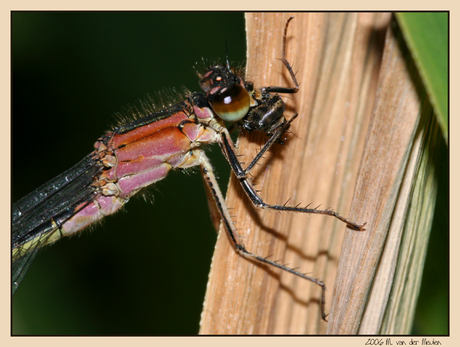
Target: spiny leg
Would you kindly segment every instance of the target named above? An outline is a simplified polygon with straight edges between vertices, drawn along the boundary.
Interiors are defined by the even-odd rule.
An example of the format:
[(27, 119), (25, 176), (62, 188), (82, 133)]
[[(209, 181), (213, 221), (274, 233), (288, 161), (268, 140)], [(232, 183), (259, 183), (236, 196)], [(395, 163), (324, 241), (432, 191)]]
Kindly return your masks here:
[[(263, 155), (280, 136), (289, 128), (290, 124), (297, 116), (297, 113), (288, 121), (284, 120), (273, 132), (268, 140), (250, 163), (244, 170), (235, 153), (233, 142), (230, 137), (228, 131), (225, 130), (221, 132), (221, 137), (220, 146), (232, 169), (239, 181), (242, 187), (255, 206), (264, 209), (279, 211), (319, 214), (332, 216), (347, 224), (351, 228), (355, 230), (363, 231), (365, 223), (360, 225), (341, 216), (331, 209), (321, 210), (314, 208), (299, 208), (298, 206), (272, 205), (265, 203), (255, 190), (249, 181), (247, 176), (250, 171), (260, 159)], [(292, 68), (286, 57), (286, 51), (287, 31), (289, 24), (293, 17), (290, 17), (286, 24), (283, 38), (282, 61), (288, 71), (295, 86), (294, 88), (280, 87), (266, 87), (261, 89), (263, 94), (272, 92), (279, 93), (297, 93), (299, 89), (299, 85)]]
[[(296, 78), (292, 68), (289, 62), (286, 57), (286, 42), (287, 32), (288, 26), (290, 22), (294, 17), (290, 17), (286, 24), (284, 33), (283, 38), (282, 61), (284, 65), (288, 71), (295, 86), (294, 88), (286, 87), (280, 87), (274, 86), (264, 87), (261, 89), (262, 93), (284, 93), (291, 94), (299, 92), (299, 84)], [(293, 120), (297, 117), (297, 113), (288, 121), (284, 120), (274, 131), (271, 135), (269, 139), (262, 148), (253, 159), (245, 170), (241, 172), (241, 176), (236, 175), (239, 178), (246, 176), (263, 155), (271, 146), (275, 142), (282, 136), (284, 132), (288, 130)]]
[(284, 265), (255, 254), (247, 250), (242, 242), (241, 242), (234, 226), (223, 196), (221, 192), (214, 174), (213, 169), (209, 161), (204, 152), (200, 150), (195, 150), (200, 152), (200, 165), (204, 181), (207, 186), (208, 190), (213, 198), (217, 209), (222, 217), (222, 222), (232, 245), (239, 254), (244, 257), (260, 263), (270, 265), (312, 282), (320, 286), (322, 290), (321, 295), (321, 305), (322, 319), (326, 321), (325, 304), (325, 295), (326, 287), (324, 283), (317, 279), (306, 275)]
[(271, 136), (260, 150), (256, 155), (251, 161), (249, 165), (243, 170), (236, 175), (238, 179), (246, 177), (251, 170), (268, 150), (282, 135), (290, 126), (291, 122), (297, 117), (296, 113), (289, 121), (285, 121), (275, 130)]
[(246, 176), (241, 164), (237, 158), (232, 141), (228, 132), (223, 131), (222, 133), (220, 145), (233, 171), (237, 177), (243, 189), (256, 207), (269, 210), (292, 212), (303, 213), (320, 214), (332, 216), (347, 224), (350, 228), (358, 231), (362, 231), (366, 230), (363, 228), (366, 223), (360, 225), (341, 216), (336, 212), (330, 209), (322, 210), (315, 208), (303, 208), (295, 206), (277, 205), (266, 204), (258, 194)]
[(285, 28), (283, 39), (282, 61), (289, 73), (293, 82), (294, 82), (295, 87), (292, 88), (286, 87), (271, 86), (262, 88), (263, 91), (275, 93), (297, 93), (299, 89), (299, 84), (296, 79), (295, 74), (291, 66), (286, 57), (286, 50), (287, 32), (288, 26), (290, 22), (294, 17), (290, 17), (287, 22)]

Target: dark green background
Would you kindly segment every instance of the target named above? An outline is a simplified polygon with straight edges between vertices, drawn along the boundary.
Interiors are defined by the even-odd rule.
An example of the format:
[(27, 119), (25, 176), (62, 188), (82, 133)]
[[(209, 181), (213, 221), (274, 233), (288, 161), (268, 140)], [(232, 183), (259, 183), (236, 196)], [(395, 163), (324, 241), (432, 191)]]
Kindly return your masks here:
[[(169, 88), (185, 86), (194, 91), (199, 90), (193, 66), (203, 57), (213, 62), (225, 56), (226, 40), (231, 61), (244, 62), (246, 49), (243, 14), (236, 12), (207, 12), (167, 13), (161, 12), (14, 12), (12, 16), (12, 167), (12, 200), (15, 201), (75, 164), (91, 151), (94, 141), (115, 123), (113, 115), (128, 104), (135, 104), (149, 94)], [(63, 240), (44, 250), (38, 255), (13, 300), (13, 334), (112, 335), (173, 335), (196, 334), (216, 235), (211, 224), (202, 182), (199, 174), (172, 173), (167, 179), (160, 182), (151, 190), (155, 203), (147, 203), (141, 198), (133, 198), (124, 211), (108, 218), (93, 231), (85, 231), (78, 236)], [(435, 253), (435, 271), (428, 269), (427, 295), (422, 300), (416, 323), (416, 333), (446, 333), (447, 233), (442, 227), (433, 238), (443, 249)], [(229, 169), (215, 146), (210, 154), (224, 189), (228, 180)], [(436, 324), (442, 325), (434, 330), (426, 330)], [(445, 220), (448, 214), (445, 210), (440, 219)]]

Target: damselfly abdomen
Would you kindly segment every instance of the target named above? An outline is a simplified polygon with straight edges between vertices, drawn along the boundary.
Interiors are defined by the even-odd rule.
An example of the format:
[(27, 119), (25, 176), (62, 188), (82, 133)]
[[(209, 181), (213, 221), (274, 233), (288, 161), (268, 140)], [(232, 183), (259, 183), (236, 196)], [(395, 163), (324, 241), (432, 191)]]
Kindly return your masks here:
[[(330, 210), (322, 211), (275, 205), (266, 205), (253, 189), (247, 178), (250, 169), (258, 162), (259, 156), (244, 169), (234, 154), (233, 144), (221, 120), (216, 117), (216, 112), (227, 119), (227, 111), (218, 106), (226, 103), (227, 99), (243, 93), (242, 105), (237, 111), (237, 116), (233, 119), (233, 109), (228, 120), (241, 122), (241, 126), (247, 130), (268, 132), (267, 143), (261, 154), (274, 142), (279, 141), (289, 126), (291, 120), (285, 120), (283, 102), (275, 93), (294, 93), (298, 87), (290, 65), (284, 61), (296, 87), (292, 88), (272, 87), (252, 90), (252, 87), (231, 71), (228, 65), (214, 67), (202, 74), (202, 84), (207, 94), (190, 94), (186, 100), (163, 111), (119, 127), (101, 137), (96, 144), (96, 150), (77, 168), (81, 171), (72, 170), (71, 175), (59, 178), (50, 195), (61, 194), (66, 181), (85, 182), (85, 186), (78, 183), (79, 190), (71, 189), (72, 200), (62, 207), (63, 199), (58, 196), (57, 210), (45, 209), (44, 215), (33, 216), (34, 221), (21, 219), (28, 214), (30, 197), (14, 206), (13, 216), (17, 232), (13, 238), (13, 245), (20, 263), (15, 276), (20, 279), (25, 259), (31, 252), (28, 248), (38, 246), (37, 240), (46, 242), (53, 232), (56, 237), (77, 231), (82, 227), (112, 213), (126, 202), (128, 198), (142, 188), (165, 177), (168, 170), (200, 165), (213, 196), (222, 215), (230, 239), (240, 254), (294, 273), (303, 277), (307, 277), (265, 258), (266, 255), (253, 255), (239, 241), (216, 184), (211, 166), (200, 148), (202, 144), (219, 143), (234, 172), (240, 180), (243, 188), (253, 202), (261, 207), (298, 212), (320, 213), (334, 215)], [(359, 229), (359, 225), (348, 222), (352, 226)], [(156, 145), (150, 147), (147, 143)]]

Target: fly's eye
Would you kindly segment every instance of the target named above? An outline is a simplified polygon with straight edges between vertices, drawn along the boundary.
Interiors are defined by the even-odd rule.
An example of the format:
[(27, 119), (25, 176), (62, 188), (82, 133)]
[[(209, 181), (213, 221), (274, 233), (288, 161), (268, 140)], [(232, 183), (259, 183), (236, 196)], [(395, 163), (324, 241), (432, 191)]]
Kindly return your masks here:
[(235, 84), (227, 89), (223, 92), (218, 94), (213, 98), (212, 105), (214, 110), (220, 118), (224, 119), (222, 120), (233, 122), (241, 120), (248, 112), (250, 107), (250, 98), (247, 90), (240, 85)]

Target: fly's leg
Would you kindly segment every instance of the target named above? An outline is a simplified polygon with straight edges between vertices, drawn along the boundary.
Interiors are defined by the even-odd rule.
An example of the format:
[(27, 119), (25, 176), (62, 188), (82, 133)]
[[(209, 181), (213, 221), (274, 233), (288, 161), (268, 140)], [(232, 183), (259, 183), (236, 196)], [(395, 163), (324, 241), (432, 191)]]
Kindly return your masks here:
[(212, 166), (202, 150), (198, 149), (194, 151), (196, 156), (200, 156), (200, 165), (206, 187), (207, 190), (212, 197), (215, 203), (215, 205), (222, 219), (222, 221), (230, 241), (237, 253), (246, 258), (260, 263), (270, 265), (293, 274), (318, 285), (322, 288), (321, 297), (321, 305), (322, 319), (326, 321), (325, 304), (325, 295), (326, 287), (324, 283), (317, 279), (306, 275), (284, 265), (270, 260), (266, 258), (252, 253), (245, 248), (244, 244), (240, 241), (227, 207), (223, 196), (221, 192), (214, 174)]
[(322, 210), (315, 208), (312, 209), (307, 207), (303, 208), (295, 206), (277, 205), (271, 205), (264, 202), (262, 198), (258, 194), (246, 176), (246, 170), (243, 169), (235, 153), (232, 141), (228, 132), (224, 131), (222, 133), (220, 145), (233, 171), (237, 177), (243, 189), (256, 207), (269, 210), (304, 213), (319, 214), (332, 216), (347, 224), (350, 228), (358, 231), (362, 231), (366, 230), (363, 228), (366, 223), (360, 225), (341, 216), (331, 209)]
[[(272, 131), (269, 139), (258, 153), (253, 159), (246, 169), (241, 172), (242, 176), (236, 176), (239, 178), (246, 176), (254, 166), (271, 146), (274, 143), (289, 129), (291, 122), (297, 117), (296, 113), (289, 121), (285, 120), (283, 113), (284, 113), (284, 105), (283, 108), (280, 112), (279, 117), (284, 119), (282, 123)], [(266, 95), (269, 93), (282, 93), (291, 94), (299, 92), (299, 84), (295, 76), (295, 74), (289, 62), (286, 57), (286, 50), (287, 32), (288, 26), (290, 22), (294, 17), (290, 17), (286, 24), (284, 33), (283, 38), (282, 61), (284, 65), (288, 71), (290, 75), (295, 87), (290, 88), (288, 87), (281, 87), (273, 86), (265, 87), (261, 88), (262, 95)]]
[[(341, 216), (331, 209), (321, 210), (314, 208), (302, 208), (291, 206), (272, 205), (265, 203), (257, 193), (249, 181), (247, 176), (250, 171), (274, 142), (276, 142), (289, 127), (291, 123), (297, 116), (296, 113), (288, 122), (283, 117), (284, 106), (279, 115), (284, 120), (271, 132), (271, 136), (247, 167), (246, 169), (243, 169), (235, 153), (233, 143), (228, 132), (222, 130), (220, 145), (222, 150), (231, 166), (232, 170), (236, 176), (244, 190), (255, 206), (263, 209), (281, 211), (304, 213), (322, 214), (332, 216), (347, 224), (351, 229), (362, 231), (365, 224), (360, 225)], [(293, 17), (290, 17), (286, 24), (283, 39), (282, 61), (286, 68), (290, 74), (295, 87), (291, 88), (283, 87), (266, 87), (261, 89), (263, 95), (270, 92), (283, 93), (297, 93), (299, 89), (299, 85), (292, 68), (286, 57), (286, 40), (288, 26)]]
[(220, 233), (219, 232), (221, 221), (224, 217), (222, 217), (222, 213), (218, 207), (216, 203), (215, 193), (213, 191), (208, 182), (207, 174), (204, 169), (203, 165), (201, 165), (201, 174), (204, 184), (205, 192), (212, 223), (216, 233)]
[(299, 85), (296, 78), (292, 68), (288, 61), (286, 57), (286, 44), (287, 38), (286, 40), (288, 26), (290, 22), (294, 17), (290, 17), (287, 22), (285, 28), (283, 39), (282, 61), (285, 66), (290, 74), (295, 86), (295, 87), (291, 88), (285, 87), (278, 87), (274, 86), (266, 87), (262, 88), (263, 91), (277, 93), (297, 93), (299, 89)]
[[(355, 230), (361, 231), (366, 230), (363, 228), (366, 223), (360, 225), (341, 216), (331, 209), (321, 210), (315, 208), (311, 209), (307, 207), (303, 208), (295, 206), (277, 205), (266, 204), (256, 191), (246, 176), (246, 172), (242, 167), (236, 156), (231, 138), (228, 132), (225, 129), (221, 134), (221, 139), (220, 146), (232, 169), (239, 181), (242, 188), (255, 206), (262, 209), (279, 211), (303, 213), (321, 214), (325, 215), (332, 216), (347, 224), (347, 226)], [(238, 253), (247, 258), (276, 267), (310, 281), (320, 286), (322, 290), (321, 295), (321, 305), (322, 319), (326, 322), (325, 303), (325, 295), (326, 287), (324, 283), (318, 279), (308, 276), (288, 267), (247, 251), (242, 243), (239, 242), (237, 234), (232, 224), (230, 223), (231, 219), (228, 213), (226, 205), (221, 193), (217, 185), (211, 166), (207, 160), (201, 164), (205, 182), (207, 185), (216, 203), (226, 230), (233, 245)]]
[(246, 169), (242, 170), (236, 174), (238, 179), (245, 177), (257, 163), (268, 150), (288, 129), (293, 120), (297, 117), (296, 113), (289, 121), (285, 121), (278, 127), (276, 129), (271, 136), (260, 150), (252, 160)]

